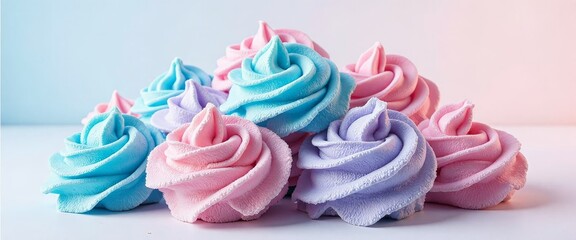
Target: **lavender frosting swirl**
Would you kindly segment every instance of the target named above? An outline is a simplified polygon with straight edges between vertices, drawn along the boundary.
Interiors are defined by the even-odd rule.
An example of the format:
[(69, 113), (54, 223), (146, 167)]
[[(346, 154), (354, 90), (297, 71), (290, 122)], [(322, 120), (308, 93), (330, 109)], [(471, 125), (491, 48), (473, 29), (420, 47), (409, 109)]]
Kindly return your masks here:
[(436, 160), (434, 154), (415, 124), (404, 114), (391, 110), (387, 110), (386, 103), (373, 97), (364, 106), (351, 109), (343, 119), (332, 122), (327, 130), (306, 139), (301, 147), (298, 165), (303, 170), (292, 197), (299, 202), (299, 207), (308, 213), (311, 218), (318, 218), (322, 215), (337, 215), (350, 224), (362, 226), (372, 225), (386, 216), (397, 219), (404, 218), (423, 208), (424, 196), (431, 188), (436, 175)]
[(153, 114), (150, 121), (153, 126), (162, 131), (167, 133), (172, 131), (183, 124), (191, 122), (194, 116), (198, 114), (202, 109), (206, 107), (208, 103), (212, 103), (217, 107), (221, 105), (227, 99), (227, 94), (218, 90), (202, 85), (195, 81), (186, 81), (186, 87), (183, 93), (177, 96), (171, 98), (167, 100), (168, 109), (162, 109)]

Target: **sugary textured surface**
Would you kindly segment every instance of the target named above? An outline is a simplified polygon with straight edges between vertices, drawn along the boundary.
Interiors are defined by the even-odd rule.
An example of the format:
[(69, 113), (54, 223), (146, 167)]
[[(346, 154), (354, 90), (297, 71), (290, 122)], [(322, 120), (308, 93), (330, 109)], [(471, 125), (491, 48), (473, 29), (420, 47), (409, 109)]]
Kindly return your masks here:
[(132, 115), (139, 118), (139, 114), (133, 113), (130, 110), (134, 103), (132, 100), (122, 97), (115, 89), (110, 100), (108, 103), (103, 103), (97, 104), (92, 112), (88, 113), (86, 117), (84, 117), (81, 121), (82, 124), (85, 125), (95, 116), (109, 111), (113, 109), (113, 108), (117, 108), (121, 113), (126, 114)]
[(444, 106), (432, 115), (431, 119), (423, 122), (418, 126), (434, 150), (438, 163), (438, 176), (432, 189), (425, 199), (429, 202), (441, 203), (469, 209), (482, 209), (496, 205), (511, 198), (514, 192), (524, 186), (526, 180), (527, 162), (524, 156), (519, 152), (521, 145), (518, 140), (508, 133), (494, 129), (486, 125), (472, 121), (472, 112), (473, 106), (468, 100), (460, 103)]
[(138, 119), (129, 115), (123, 115), (115, 108), (108, 112), (94, 117), (86, 124), (81, 133), (74, 134), (65, 140), (65, 148), (59, 153), (53, 155), (50, 159), (52, 175), (45, 193), (59, 194), (58, 201), (59, 210), (64, 212), (79, 213), (87, 212), (96, 207), (117, 211), (129, 210), (141, 204), (158, 202), (161, 198), (161, 192), (145, 187), (145, 177), (146, 159), (149, 153), (153, 148), (164, 140), (160, 132), (148, 127)]
[(197, 113), (198, 113), (209, 103), (219, 106), (226, 100), (227, 94), (221, 91), (216, 90), (210, 87), (204, 86), (195, 81), (186, 81), (186, 87), (183, 93), (175, 97), (168, 99), (168, 108), (157, 111), (152, 116), (150, 120), (151, 124), (158, 129), (164, 132), (170, 132), (185, 123), (189, 123)]
[(226, 48), (226, 55), (217, 61), (217, 68), (214, 72), (214, 81), (211, 83), (213, 88), (223, 91), (228, 92), (232, 86), (232, 82), (228, 79), (228, 75), (231, 70), (241, 67), (242, 61), (246, 58), (253, 58), (259, 50), (265, 46), (274, 36), (278, 36), (282, 42), (302, 44), (315, 50), (322, 56), (326, 58), (330, 58), (328, 54), (325, 50), (312, 40), (304, 33), (297, 30), (289, 29), (272, 29), (265, 21), (260, 21), (258, 30), (256, 34), (243, 40), (240, 44), (231, 45)]
[(247, 120), (232, 116), (222, 116), (214, 105), (209, 105), (193, 118), (191, 123), (185, 124), (168, 134), (166, 142), (154, 149), (150, 155), (147, 169), (148, 175), (146, 181), (147, 186), (162, 191), (173, 216), (181, 221), (194, 222), (199, 219), (208, 222), (225, 222), (256, 219), (268, 209), (270, 205), (280, 200), (286, 192), (291, 163), (291, 156), (289, 146), (270, 130), (258, 126)]
[(185, 88), (185, 82), (189, 80), (197, 82), (204, 86), (210, 86), (212, 77), (199, 68), (191, 65), (186, 65), (177, 57), (172, 63), (169, 70), (159, 76), (149, 84), (150, 85), (140, 91), (140, 96), (136, 101), (131, 110), (141, 115), (141, 120), (146, 123), (149, 123), (151, 115), (160, 110), (168, 108), (168, 99), (182, 93)]
[(253, 59), (245, 59), (241, 69), (236, 69), (229, 73), (229, 77), (233, 84), (227, 101), (219, 108), (227, 114), (239, 116), (254, 122), (260, 126), (266, 127), (283, 137), (295, 132), (318, 132), (327, 128), (330, 122), (342, 117), (348, 109), (350, 96), (355, 86), (354, 81), (349, 75), (340, 73), (334, 63), (323, 57), (313, 50), (303, 45), (289, 43), (284, 45), (276, 35)]
[(298, 155), (301, 145), (307, 137), (311, 135), (312, 134), (308, 133), (297, 132), (292, 134), (291, 134), (283, 138), (282, 139), (287, 143), (291, 150), (292, 154), (292, 166), (289, 181), (289, 186), (291, 187), (295, 186), (300, 175), (302, 170), (301, 169), (297, 167)]
[(418, 75), (417, 69), (413, 63), (405, 57), (396, 55), (385, 55), (384, 48), (380, 43), (376, 43), (373, 47), (369, 49), (361, 55), (356, 64), (349, 64), (342, 71), (348, 73), (355, 79), (357, 86), (351, 97), (351, 107), (363, 106), (371, 97), (376, 97), (387, 102), (389, 109), (399, 111), (405, 114), (417, 124), (423, 120), (428, 119), (435, 110), (439, 101), (439, 92), (437, 87), (433, 82)]
[(303, 170), (293, 195), (293, 199), (299, 201), (299, 208), (307, 212), (311, 218), (318, 218), (322, 215), (337, 215), (350, 224), (362, 226), (372, 225), (386, 216), (396, 219), (401, 219), (423, 209), (424, 197), (432, 186), (436, 173), (436, 161), (433, 153), (414, 123), (403, 114), (392, 110), (387, 110), (386, 103), (373, 97), (364, 106), (351, 109), (343, 119), (332, 122), (327, 130), (306, 139), (301, 146), (298, 165)]

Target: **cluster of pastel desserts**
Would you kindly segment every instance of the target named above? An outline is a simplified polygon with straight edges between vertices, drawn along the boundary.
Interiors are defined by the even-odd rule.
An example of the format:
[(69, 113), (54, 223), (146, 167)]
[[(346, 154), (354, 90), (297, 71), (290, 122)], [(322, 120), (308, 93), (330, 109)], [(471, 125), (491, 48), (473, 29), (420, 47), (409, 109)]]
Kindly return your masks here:
[(361, 55), (356, 62), (339, 69), (324, 49), (301, 31), (286, 29), (275, 30), (262, 21), (256, 34), (226, 48), (226, 55), (219, 59), (213, 76), (176, 58), (167, 70), (140, 91), (140, 97), (134, 101), (122, 97), (115, 91), (108, 103), (99, 104), (82, 120), (83, 130), (67, 138), (63, 149), (49, 158), (52, 174), (45, 192), (58, 194), (58, 209), (63, 212), (84, 213), (96, 208), (123, 211), (164, 200), (175, 218), (187, 222), (203, 221), (215, 223), (257, 219), (282, 198), (291, 198), (299, 209), (315, 219), (325, 215), (336, 216), (353, 225), (369, 226), (384, 218), (402, 219), (424, 209), (425, 202), (444, 204), (467, 209), (485, 209), (506, 201), (526, 183), (527, 161), (520, 151), (520, 142), (509, 134), (473, 120), (473, 104), (467, 101), (439, 107), (439, 91), (435, 83), (421, 76), (412, 62), (403, 56), (386, 54), (381, 44), (377, 43)]

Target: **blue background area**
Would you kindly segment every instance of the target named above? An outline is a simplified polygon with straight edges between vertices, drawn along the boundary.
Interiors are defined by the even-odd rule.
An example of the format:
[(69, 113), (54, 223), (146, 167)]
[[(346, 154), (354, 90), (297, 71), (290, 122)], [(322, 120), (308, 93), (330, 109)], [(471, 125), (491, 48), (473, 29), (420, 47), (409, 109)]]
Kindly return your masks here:
[(77, 124), (98, 103), (108, 101), (113, 90), (117, 89), (124, 97), (137, 98), (139, 90), (168, 68), (173, 58), (180, 57), (187, 64), (196, 65), (210, 73), (216, 68), (216, 59), (224, 55), (225, 47), (257, 32), (258, 20), (266, 20), (272, 28), (291, 28), (303, 31), (325, 48), (339, 67), (355, 62), (360, 54), (379, 40), (384, 45), (386, 53), (397, 53), (407, 57), (416, 64), (420, 73), (439, 85), (443, 104), (469, 99), (476, 104), (475, 120), (489, 123), (576, 123), (576, 111), (565, 111), (572, 108), (576, 98), (573, 92), (576, 87), (576, 54), (565, 54), (576, 51), (576, 25), (570, 23), (576, 21), (576, 2), (559, 0), (551, 2), (537, 1), (403, 1), (296, 0), (290, 1), (179, 1), (135, 0), (124, 1), (28, 0), (2, 0), (1, 100), (2, 124)]

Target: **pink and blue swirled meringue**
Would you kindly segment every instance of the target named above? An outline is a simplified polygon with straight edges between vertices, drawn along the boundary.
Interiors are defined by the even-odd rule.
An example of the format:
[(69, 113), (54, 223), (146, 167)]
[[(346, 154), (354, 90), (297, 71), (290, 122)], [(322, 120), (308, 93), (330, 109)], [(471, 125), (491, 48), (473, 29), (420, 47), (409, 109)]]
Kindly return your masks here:
[(520, 151), (521, 143), (515, 138), (506, 132), (494, 129), (487, 125), (481, 123), (473, 122), (472, 111), (474, 105), (467, 101), (445, 106), (434, 113), (430, 119), (423, 122), (418, 126), (434, 150), (438, 164), (438, 176), (431, 191), (427, 195), (427, 202), (441, 203), (468, 209), (481, 209), (494, 206), (511, 198), (515, 191), (523, 187), (526, 181), (526, 176), (528, 167), (526, 159)]
[(271, 131), (239, 117), (222, 115), (213, 104), (209, 103), (191, 122), (183, 125), (167, 135), (167, 140), (152, 151), (148, 160), (146, 186), (161, 190), (173, 216), (181, 221), (194, 222), (199, 219), (208, 222), (226, 222), (255, 219), (262, 215), (271, 205), (279, 201), (286, 193), (291, 164), (290, 150), (287, 144)]
[(253, 58), (259, 50), (263, 48), (274, 36), (278, 36), (282, 42), (291, 43), (299, 43), (315, 50), (322, 56), (329, 59), (328, 53), (308, 36), (304, 33), (300, 31), (291, 29), (272, 29), (265, 21), (259, 21), (259, 28), (256, 34), (243, 40), (240, 44), (235, 44), (227, 47), (225, 56), (217, 60), (217, 68), (214, 72), (214, 79), (212, 83), (212, 87), (218, 90), (228, 92), (232, 86), (232, 82), (228, 78), (229, 72), (236, 68), (240, 68), (243, 60), (247, 58)]
[(102, 208), (114, 211), (120, 211), (132, 209), (142, 204), (158, 202), (162, 198), (161, 193), (145, 186), (146, 173), (145, 172), (148, 154), (159, 144), (164, 141), (162, 134), (153, 128), (149, 128), (138, 119), (132, 116), (121, 114), (119, 110), (115, 108), (110, 111), (93, 117), (84, 127), (82, 131), (67, 138), (65, 142), (65, 148), (60, 152), (53, 155), (50, 159), (52, 175), (45, 193), (59, 194), (58, 201), (59, 211), (75, 213), (84, 213), (96, 208)]
[(349, 74), (355, 79), (357, 86), (351, 97), (351, 107), (363, 106), (370, 98), (375, 97), (387, 102), (389, 109), (399, 111), (405, 114), (417, 124), (430, 117), (437, 107), (439, 100), (439, 92), (437, 86), (431, 81), (419, 75), (416, 66), (404, 56), (385, 54), (383, 46), (379, 43), (377, 43), (361, 55), (355, 64), (349, 64), (342, 71)]
[(350, 224), (362, 226), (370, 226), (386, 216), (396, 219), (401, 219), (423, 209), (425, 194), (431, 189), (436, 173), (436, 160), (431, 148), (413, 122), (405, 115), (396, 111), (388, 110), (385, 102), (372, 98), (364, 106), (353, 108), (340, 120), (332, 122), (327, 130), (306, 139), (300, 149), (298, 165), (303, 170), (293, 194), (293, 199), (298, 201), (300, 209), (306, 211), (311, 218), (318, 218), (323, 215), (337, 215)]
[(82, 124), (85, 125), (95, 116), (109, 111), (115, 108), (117, 108), (120, 112), (124, 114), (128, 114), (136, 117), (140, 117), (139, 114), (133, 113), (130, 110), (134, 103), (132, 100), (122, 97), (116, 90), (114, 90), (111, 98), (108, 103), (103, 103), (97, 104), (92, 112), (88, 113), (86, 117), (84, 117), (81, 121)]
[(348, 108), (351, 93), (355, 86), (354, 81), (349, 75), (340, 73), (334, 63), (322, 56), (312, 49), (300, 44), (287, 43), (283, 44), (278, 36), (274, 36), (266, 46), (255, 55), (254, 59), (248, 58), (243, 61), (242, 68), (234, 70), (228, 75), (233, 85), (229, 93), (228, 100), (219, 107), (226, 114), (239, 116), (271, 130), (280, 136), (284, 137), (296, 132), (318, 132), (327, 128), (330, 123), (344, 115)]
[(214, 104), (217, 107), (221, 105), (227, 98), (227, 94), (221, 91), (216, 90), (210, 87), (204, 86), (195, 81), (186, 81), (186, 87), (183, 93), (175, 97), (168, 99), (168, 108), (160, 110), (154, 113), (150, 119), (151, 125), (164, 132), (168, 133), (185, 123), (190, 123), (194, 116), (197, 114), (210, 103)]
[(176, 96), (180, 94), (185, 90), (185, 81), (195, 81), (199, 83), (203, 86), (210, 86), (212, 78), (211, 76), (199, 68), (191, 65), (185, 65), (179, 58), (175, 58), (172, 63), (169, 70), (159, 76), (149, 84), (150, 85), (140, 91), (140, 96), (136, 101), (131, 110), (133, 112), (141, 115), (141, 120), (146, 123), (149, 123), (151, 116), (157, 111), (168, 108), (168, 99)]

